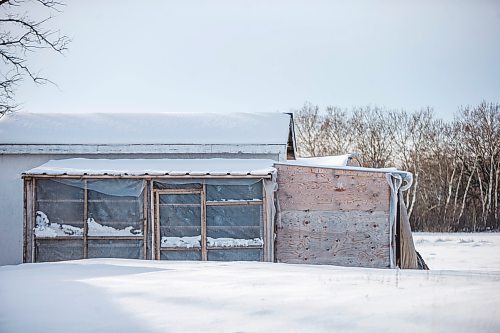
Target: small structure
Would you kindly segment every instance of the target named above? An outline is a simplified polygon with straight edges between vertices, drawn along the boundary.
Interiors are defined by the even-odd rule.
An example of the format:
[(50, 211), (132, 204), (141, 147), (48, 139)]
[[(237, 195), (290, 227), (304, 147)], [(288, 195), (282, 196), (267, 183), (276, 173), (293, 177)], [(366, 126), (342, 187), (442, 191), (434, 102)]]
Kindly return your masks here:
[[(401, 192), (411, 185), (411, 174), (393, 169), (371, 169), (349, 166), (353, 162), (350, 155), (329, 158), (295, 159), (295, 144), (292, 117), (285, 114), (222, 114), (209, 116), (205, 114), (123, 115), (44, 115), (36, 122), (37, 116), (13, 116), (0, 122), (0, 156), (9, 176), (17, 181), (10, 189), (16, 193), (21, 174), (24, 181), (24, 200), (8, 195), (9, 188), (2, 187), (3, 208), (15, 208), (13, 221), (0, 216), (0, 227), (19, 238), (20, 248), (8, 243), (8, 233), (1, 232), (4, 261), (15, 261), (19, 253), (22, 262), (36, 262), (103, 257), (167, 260), (251, 260), (276, 262), (326, 264), (386, 268), (390, 267), (417, 268), (417, 261)], [(49, 133), (51, 127), (57, 134)]]
[(149, 159), (132, 160), (71, 159), (51, 161), (25, 173), (26, 212), (24, 262), (39, 262), (104, 257), (113, 257), (138, 259), (191, 260), (238, 260), (273, 261), (273, 246), (274, 192), (276, 188), (276, 171), (271, 160), (214, 159), (202, 160)]
[(0, 117), (0, 199), (0, 265), (23, 263), (23, 184), (21, 173), (53, 160), (78, 158), (93, 159), (210, 159), (214, 158), (255, 160), (256, 159), (267, 159), (275, 161), (284, 161), (295, 158), (295, 140), (292, 117), (288, 114), (274, 113), (106, 113), (71, 114), (42, 113), (34, 114), (18, 112)]
[(329, 264), (348, 266), (418, 268), (410, 227), (401, 193), (412, 185), (412, 174), (394, 169), (377, 169), (342, 166), (327, 166), (323, 163), (318, 163), (322, 166), (312, 164), (308, 161), (276, 163), (278, 182), (277, 200), (279, 207), (277, 222), (276, 258), (277, 262), (298, 263)]

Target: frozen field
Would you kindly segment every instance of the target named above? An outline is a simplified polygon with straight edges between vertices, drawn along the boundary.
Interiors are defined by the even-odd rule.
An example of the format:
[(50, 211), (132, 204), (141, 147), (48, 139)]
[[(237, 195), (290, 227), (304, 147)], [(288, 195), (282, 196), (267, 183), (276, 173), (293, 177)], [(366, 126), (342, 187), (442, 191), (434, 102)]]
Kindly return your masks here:
[(416, 248), (424, 258), (429, 267), (433, 270), (469, 270), (492, 271), (500, 272), (500, 233), (413, 233), (414, 240)]
[(108, 259), (87, 260), (46, 264), (30, 264), (0, 267), (0, 332), (100, 332), (385, 332), (500, 332), (500, 272), (499, 268), (500, 234), (469, 235), (431, 234), (415, 234), (417, 248), (435, 270), (427, 271), (351, 268), (327, 266), (272, 264), (268, 263), (160, 262)]

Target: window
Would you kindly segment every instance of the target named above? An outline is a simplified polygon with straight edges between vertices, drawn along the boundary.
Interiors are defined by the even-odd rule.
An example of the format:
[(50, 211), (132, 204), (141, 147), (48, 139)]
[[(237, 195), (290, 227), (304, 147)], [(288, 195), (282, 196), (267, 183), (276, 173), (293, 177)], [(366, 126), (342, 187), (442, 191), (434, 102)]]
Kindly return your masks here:
[(69, 179), (41, 179), (36, 181), (35, 214), (35, 262), (104, 257), (137, 258), (145, 258), (146, 250), (146, 231), (144, 182), (140, 180), (91, 180)]
[(175, 260), (245, 260), (259, 261), (263, 259), (263, 197), (262, 180), (249, 180), (232, 181), (228, 184), (217, 184), (214, 179), (203, 186), (199, 183), (176, 185), (163, 182), (160, 190), (155, 190), (157, 243), (157, 255), (160, 259)]

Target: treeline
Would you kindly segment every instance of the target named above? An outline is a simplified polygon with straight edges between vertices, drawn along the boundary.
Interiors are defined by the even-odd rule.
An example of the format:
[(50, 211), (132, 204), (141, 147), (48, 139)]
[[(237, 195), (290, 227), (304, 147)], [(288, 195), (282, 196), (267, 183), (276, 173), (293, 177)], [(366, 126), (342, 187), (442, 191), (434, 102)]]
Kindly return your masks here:
[(471, 231), (500, 230), (499, 183), (500, 179), (500, 104), (484, 102), (474, 107), (462, 107), (456, 113), (453, 121), (445, 121), (435, 118), (432, 109), (426, 108), (413, 112), (375, 107), (355, 107), (348, 110), (332, 106), (320, 111), (318, 106), (306, 104), (299, 110), (294, 110), (299, 156), (320, 156), (356, 153), (362, 166), (369, 167), (389, 167), (394, 166), (413, 173), (414, 183), (410, 190), (404, 193), (413, 229), (419, 231)]

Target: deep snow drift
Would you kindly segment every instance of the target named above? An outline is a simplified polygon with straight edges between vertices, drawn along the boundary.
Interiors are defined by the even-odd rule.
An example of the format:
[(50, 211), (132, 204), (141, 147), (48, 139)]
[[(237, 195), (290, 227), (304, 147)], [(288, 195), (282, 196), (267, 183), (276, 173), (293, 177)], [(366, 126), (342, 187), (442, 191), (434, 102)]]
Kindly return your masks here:
[[(497, 313), (500, 306), (500, 271), (431, 270), (427, 271), (351, 268), (325, 266), (260, 263), (174, 262), (107, 259), (95, 259), (60, 263), (32, 264), (0, 267), (0, 332), (196, 332), (436, 332), (500, 332), (500, 318)], [(447, 244), (467, 247), (471, 243), (434, 242), (435, 235), (416, 234), (417, 249), (421, 243), (436, 251), (434, 265), (436, 269), (440, 252)], [(500, 235), (492, 235), (495, 240), (489, 247), (489, 258), (498, 257)], [(451, 256), (452, 249), (443, 251)], [(489, 259), (482, 258), (482, 265)]]

